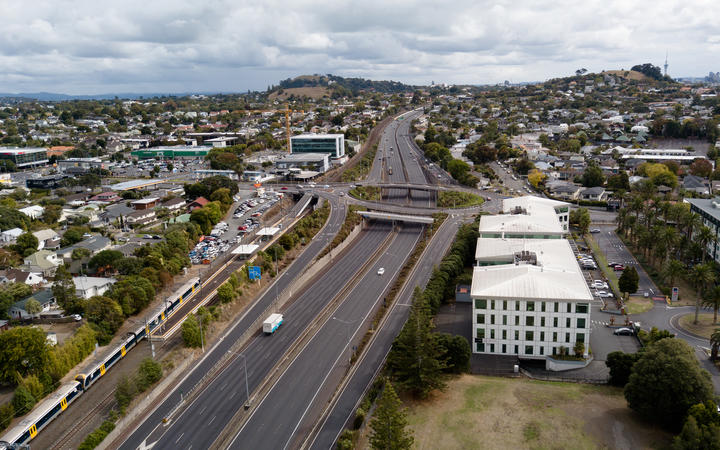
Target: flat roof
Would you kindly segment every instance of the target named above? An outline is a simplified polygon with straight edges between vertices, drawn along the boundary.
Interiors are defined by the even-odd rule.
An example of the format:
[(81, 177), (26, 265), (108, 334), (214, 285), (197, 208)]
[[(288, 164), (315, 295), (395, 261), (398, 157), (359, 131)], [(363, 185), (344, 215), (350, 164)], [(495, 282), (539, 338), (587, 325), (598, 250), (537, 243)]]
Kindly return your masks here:
[[(475, 298), (502, 299), (584, 301), (591, 301), (593, 297), (568, 241), (564, 240), (531, 240), (526, 241), (526, 250), (534, 250), (537, 257), (537, 265), (525, 263), (474, 267), (471, 292), (471, 296)], [(495, 246), (495, 250), (503, 253), (517, 248), (517, 242), (500, 242), (504, 239), (480, 239), (478, 246), (485, 245), (485, 241), (496, 241), (488, 244)]]
[(256, 235), (261, 236), (272, 236), (276, 234), (280, 229), (281, 228), (275, 227), (263, 227), (256, 232)]
[(539, 209), (543, 207), (550, 207), (554, 208), (566, 206), (570, 206), (570, 204), (566, 202), (530, 195), (508, 198), (503, 200), (503, 211), (509, 211), (518, 206), (523, 208), (531, 214), (530, 210)]
[(336, 139), (340, 137), (344, 138), (344, 134), (303, 134), (301, 135), (291, 136), (291, 139), (305, 139), (322, 138), (326, 139), (331, 138)]
[(151, 203), (156, 202), (159, 200), (157, 197), (148, 197), (150, 198), (145, 198), (132, 201), (131, 204), (147, 204)]
[(329, 159), (329, 153), (293, 153), (285, 156), (276, 160), (275, 163), (282, 162), (287, 162), (310, 161), (319, 161)]
[(21, 155), (21, 154), (32, 153), (47, 152), (47, 149), (43, 148), (33, 147), (18, 148), (16, 147), (10, 148), (0, 147), (0, 154)]
[(505, 214), (492, 216), (488, 215), (481, 216), (479, 227), (479, 233), (533, 233), (556, 234), (566, 234), (554, 212), (552, 215), (546, 214)]
[(118, 183), (108, 186), (111, 190), (118, 191), (123, 191), (135, 189), (152, 186), (166, 182), (168, 180), (158, 179), (138, 179), (124, 182)]
[(249, 244), (247, 245), (239, 245), (238, 247), (231, 251), (231, 254), (238, 255), (238, 254), (243, 255), (249, 255), (256, 251), (259, 247), (258, 245), (253, 244)]

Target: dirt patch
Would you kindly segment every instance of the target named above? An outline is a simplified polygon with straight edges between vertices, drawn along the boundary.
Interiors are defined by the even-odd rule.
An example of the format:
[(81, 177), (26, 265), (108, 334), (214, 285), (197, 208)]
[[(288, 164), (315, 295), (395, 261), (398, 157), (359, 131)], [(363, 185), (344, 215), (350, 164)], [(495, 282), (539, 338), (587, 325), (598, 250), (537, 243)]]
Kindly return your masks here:
[(82, 324), (82, 322), (69, 322), (65, 323), (41, 324), (35, 325), (35, 326), (41, 329), (46, 333), (55, 333), (57, 340), (57, 345), (62, 345), (68, 338), (72, 338), (77, 330)]
[(630, 80), (643, 81), (651, 81), (652, 79), (644, 74), (640, 72), (629, 70), (621, 71), (623, 70), (610, 70), (608, 71), (604, 71), (603, 73), (619, 77)]
[(672, 437), (663, 431), (639, 421), (628, 408), (620, 389), (604, 386), (593, 386), (580, 384), (539, 382), (520, 378), (499, 378), (465, 375), (451, 381), (446, 391), (435, 395), (426, 402), (409, 401), (408, 419), (415, 436), (415, 447), (421, 449), (465, 449), (470, 448), (493, 449), (522, 448), (649, 448), (667, 445)]

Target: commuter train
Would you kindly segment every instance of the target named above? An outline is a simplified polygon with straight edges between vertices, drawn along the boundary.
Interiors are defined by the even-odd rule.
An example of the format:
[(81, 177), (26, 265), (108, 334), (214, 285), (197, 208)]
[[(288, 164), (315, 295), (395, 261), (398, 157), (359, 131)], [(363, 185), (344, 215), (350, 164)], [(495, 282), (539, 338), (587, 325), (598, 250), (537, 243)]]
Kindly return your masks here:
[(165, 301), (163, 305), (153, 311), (146, 323), (134, 332), (130, 332), (124, 341), (110, 353), (89, 366), (85, 372), (76, 375), (75, 381), (64, 384), (40, 403), (20, 422), (0, 438), (0, 450), (10, 449), (27, 443), (37, 436), (38, 432), (46, 426), (57, 416), (67, 409), (69, 405), (119, 361), (142, 339), (148, 336), (168, 319), (181, 303), (192, 296), (202, 286), (198, 278), (192, 278)]

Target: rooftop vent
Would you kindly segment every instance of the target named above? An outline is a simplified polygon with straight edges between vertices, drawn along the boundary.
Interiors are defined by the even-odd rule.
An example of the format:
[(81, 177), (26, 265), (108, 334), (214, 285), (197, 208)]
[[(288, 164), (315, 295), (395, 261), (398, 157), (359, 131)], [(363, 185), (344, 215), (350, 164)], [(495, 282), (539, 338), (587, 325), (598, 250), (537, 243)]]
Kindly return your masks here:
[(519, 214), (527, 214), (527, 210), (524, 208), (518, 205), (519, 206), (515, 206), (510, 212), (510, 214), (516, 215)]
[(537, 254), (534, 252), (523, 250), (514, 254), (514, 261), (515, 265), (525, 264), (526, 265), (538, 265)]

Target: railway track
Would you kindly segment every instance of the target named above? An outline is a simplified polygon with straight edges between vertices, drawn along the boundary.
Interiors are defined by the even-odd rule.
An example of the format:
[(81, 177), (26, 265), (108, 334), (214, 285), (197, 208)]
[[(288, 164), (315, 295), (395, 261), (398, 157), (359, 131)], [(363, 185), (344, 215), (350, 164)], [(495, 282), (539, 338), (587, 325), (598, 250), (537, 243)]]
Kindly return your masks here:
[(76, 448), (76, 445), (69, 445), (70, 443), (82, 429), (90, 423), (92, 423), (95, 416), (102, 412), (114, 402), (114, 389), (107, 394), (90, 410), (78, 420), (68, 429), (66, 433), (53, 443), (49, 448), (53, 450), (62, 450)]

